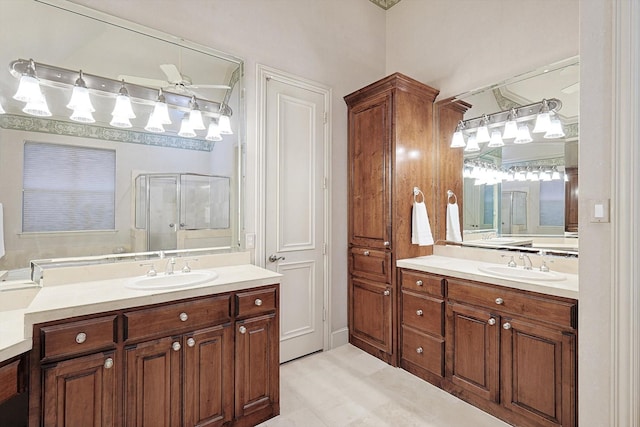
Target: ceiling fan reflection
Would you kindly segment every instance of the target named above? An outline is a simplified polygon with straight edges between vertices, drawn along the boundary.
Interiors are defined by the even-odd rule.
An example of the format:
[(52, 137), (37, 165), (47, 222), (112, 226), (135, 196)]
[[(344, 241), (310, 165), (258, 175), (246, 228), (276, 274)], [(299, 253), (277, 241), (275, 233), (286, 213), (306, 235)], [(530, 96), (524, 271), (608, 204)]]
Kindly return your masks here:
[(168, 79), (164, 80), (156, 79), (137, 76), (119, 75), (118, 79), (134, 84), (156, 88), (161, 88), (166, 91), (174, 91), (180, 93), (185, 93), (194, 94), (193, 89), (218, 89), (227, 90), (231, 88), (229, 85), (219, 84), (194, 84), (189, 76), (181, 73), (176, 65), (172, 64), (162, 64), (159, 66)]

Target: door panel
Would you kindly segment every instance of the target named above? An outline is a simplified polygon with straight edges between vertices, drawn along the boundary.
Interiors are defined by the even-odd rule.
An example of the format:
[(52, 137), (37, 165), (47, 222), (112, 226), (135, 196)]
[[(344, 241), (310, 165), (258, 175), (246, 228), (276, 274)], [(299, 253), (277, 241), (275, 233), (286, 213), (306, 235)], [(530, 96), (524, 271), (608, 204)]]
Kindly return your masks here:
[(385, 284), (379, 284), (362, 280), (353, 277), (350, 284), (352, 293), (351, 302), (351, 306), (349, 310), (350, 320), (350, 333), (356, 337), (363, 340), (381, 350), (387, 353), (391, 353), (392, 339), (392, 305), (393, 297), (391, 293), (391, 289)]

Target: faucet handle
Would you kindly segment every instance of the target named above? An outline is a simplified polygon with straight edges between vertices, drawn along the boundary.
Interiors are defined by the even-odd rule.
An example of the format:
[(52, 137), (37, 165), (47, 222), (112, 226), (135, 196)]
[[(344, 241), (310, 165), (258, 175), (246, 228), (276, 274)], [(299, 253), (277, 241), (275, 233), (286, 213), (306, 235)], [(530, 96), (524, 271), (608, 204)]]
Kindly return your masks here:
[(191, 267), (189, 266), (189, 262), (192, 261), (198, 261), (198, 258), (186, 258), (188, 259), (184, 259), (185, 263), (184, 267), (182, 268), (182, 272), (185, 273), (187, 273), (191, 271)]
[(501, 255), (502, 258), (509, 257), (510, 257), (510, 259), (507, 264), (508, 267), (513, 267), (513, 268), (517, 267), (517, 263), (515, 262), (514, 257), (513, 255)]
[(150, 277), (156, 276), (157, 274), (157, 272), (155, 268), (153, 263), (143, 263), (139, 265), (142, 266), (150, 266), (150, 268), (147, 272), (146, 275)]

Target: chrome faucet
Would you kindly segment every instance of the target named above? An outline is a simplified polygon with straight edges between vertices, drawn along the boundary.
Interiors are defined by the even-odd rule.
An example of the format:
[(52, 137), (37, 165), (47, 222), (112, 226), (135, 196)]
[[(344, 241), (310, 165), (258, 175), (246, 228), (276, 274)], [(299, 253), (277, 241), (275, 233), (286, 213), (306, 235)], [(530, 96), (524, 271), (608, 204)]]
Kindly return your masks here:
[(165, 273), (166, 275), (170, 275), (174, 274), (174, 267), (176, 262), (174, 257), (170, 257), (167, 263)]
[(519, 259), (522, 259), (523, 261), (523, 268), (526, 270), (532, 270), (532, 263), (530, 258), (528, 255), (520, 253)]
[(517, 265), (515, 261), (514, 262), (514, 257), (510, 255), (501, 255), (501, 257), (506, 258), (504, 257), (509, 257), (510, 258), (508, 263), (507, 264), (508, 267), (512, 267), (513, 268), (517, 267)]

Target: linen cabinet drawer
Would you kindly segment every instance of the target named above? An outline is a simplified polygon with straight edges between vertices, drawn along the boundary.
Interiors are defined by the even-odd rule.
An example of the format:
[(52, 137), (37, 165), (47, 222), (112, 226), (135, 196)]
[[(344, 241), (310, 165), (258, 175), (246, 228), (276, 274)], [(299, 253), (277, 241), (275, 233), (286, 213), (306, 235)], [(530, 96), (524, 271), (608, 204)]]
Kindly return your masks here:
[(390, 283), (391, 279), (391, 256), (389, 252), (378, 250), (374, 250), (366, 248), (352, 248), (350, 252), (350, 262), (351, 266), (350, 273), (356, 276), (361, 277), (380, 282)]
[(116, 345), (117, 337), (116, 321), (117, 314), (91, 319), (68, 322), (63, 324), (48, 326), (44, 326), (40, 328), (40, 334), (42, 342), (42, 350), (41, 359), (44, 361), (56, 358), (66, 357), (71, 357), (80, 354), (111, 348)]
[(444, 339), (420, 333), (408, 327), (403, 326), (402, 331), (403, 335), (402, 340), (402, 359), (412, 363), (440, 377), (444, 377)]
[(418, 295), (403, 291), (402, 294), (402, 321), (404, 325), (410, 326), (415, 328), (422, 332), (426, 332), (440, 336), (444, 336), (444, 327), (445, 307), (443, 299), (437, 299), (426, 296)]
[(133, 341), (155, 336), (164, 336), (192, 331), (201, 328), (230, 321), (230, 294), (224, 294), (202, 299), (173, 303), (162, 306), (126, 312), (124, 314), (124, 339)]
[(575, 300), (563, 299), (559, 297), (555, 298), (535, 293), (524, 293), (527, 291), (515, 291), (503, 287), (451, 279), (447, 279), (447, 294), (450, 300), (455, 300), (488, 308), (506, 313), (528, 317), (539, 321), (546, 322), (558, 327), (564, 327), (573, 329), (577, 328), (577, 304)]
[(444, 295), (444, 287), (445, 279), (441, 277), (414, 271), (401, 269), (401, 285), (403, 289), (419, 292), (427, 293), (443, 297)]
[(240, 292), (236, 294), (235, 299), (236, 317), (242, 317), (259, 315), (265, 313), (271, 312), (276, 310), (277, 290), (274, 286), (271, 288), (254, 290), (247, 292)]

